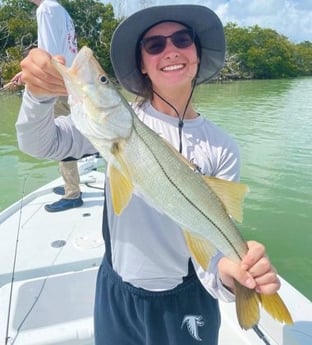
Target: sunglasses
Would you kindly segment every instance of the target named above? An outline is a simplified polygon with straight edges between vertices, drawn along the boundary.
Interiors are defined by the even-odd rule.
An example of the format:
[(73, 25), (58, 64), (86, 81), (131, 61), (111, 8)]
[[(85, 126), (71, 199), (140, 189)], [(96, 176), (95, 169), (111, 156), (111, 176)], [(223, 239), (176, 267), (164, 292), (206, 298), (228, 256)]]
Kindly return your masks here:
[(195, 38), (195, 32), (191, 29), (183, 29), (172, 34), (168, 36), (158, 35), (144, 38), (140, 41), (141, 45), (147, 53), (151, 55), (155, 55), (159, 54), (164, 51), (167, 43), (167, 39), (170, 38), (171, 41), (176, 48), (182, 49), (190, 47), (193, 43)]

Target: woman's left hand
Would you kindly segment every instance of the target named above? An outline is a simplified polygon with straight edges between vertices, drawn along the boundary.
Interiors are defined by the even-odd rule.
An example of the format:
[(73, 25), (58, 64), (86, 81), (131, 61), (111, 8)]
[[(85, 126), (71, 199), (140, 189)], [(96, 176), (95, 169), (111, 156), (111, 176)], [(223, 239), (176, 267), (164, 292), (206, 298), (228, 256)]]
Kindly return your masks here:
[(248, 251), (240, 264), (235, 263), (226, 257), (221, 258), (218, 264), (219, 274), (222, 283), (231, 290), (234, 291), (234, 279), (238, 281), (241, 284), (252, 289), (256, 289), (257, 292), (265, 294), (274, 294), (280, 287), (280, 281), (275, 270), (266, 254), (265, 248), (261, 243), (254, 241), (247, 241)]

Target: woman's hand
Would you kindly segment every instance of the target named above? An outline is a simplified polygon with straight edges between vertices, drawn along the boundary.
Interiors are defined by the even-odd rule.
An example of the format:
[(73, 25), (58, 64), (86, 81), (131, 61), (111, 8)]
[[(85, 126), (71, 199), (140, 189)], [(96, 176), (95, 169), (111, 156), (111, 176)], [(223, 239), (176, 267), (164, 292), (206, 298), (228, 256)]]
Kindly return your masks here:
[[(50, 54), (43, 50), (38, 48), (35, 48), (30, 51), (27, 57), (22, 60), (20, 64), (21, 68), (21, 74), (20, 78), (21, 82), (25, 84), (28, 90), (34, 95), (40, 96), (41, 95), (62, 96), (66, 96), (67, 92), (62, 78), (55, 68), (51, 61), (52, 58)], [(56, 56), (55, 59), (62, 63), (66, 62), (62, 56)]]
[(261, 244), (255, 241), (247, 241), (248, 251), (240, 264), (235, 263), (225, 257), (221, 258), (218, 265), (220, 278), (223, 284), (231, 290), (235, 292), (234, 285), (234, 279), (245, 286), (252, 289), (256, 289), (257, 292), (265, 294), (274, 294), (280, 287), (280, 283), (275, 269), (266, 255), (265, 247)]

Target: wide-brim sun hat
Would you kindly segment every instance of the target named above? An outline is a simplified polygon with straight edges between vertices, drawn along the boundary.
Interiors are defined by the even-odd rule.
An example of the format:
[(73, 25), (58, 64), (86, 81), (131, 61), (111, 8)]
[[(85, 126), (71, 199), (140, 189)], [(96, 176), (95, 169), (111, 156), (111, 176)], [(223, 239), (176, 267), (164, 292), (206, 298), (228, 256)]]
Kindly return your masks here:
[(116, 76), (121, 85), (127, 90), (138, 95), (142, 95), (143, 81), (144, 78), (138, 67), (137, 57), (138, 41), (145, 32), (150, 28), (159, 23), (167, 21), (179, 22), (193, 29), (199, 39), (201, 50), (200, 64), (196, 84), (200, 84), (209, 80), (219, 73), (224, 65), (225, 53), (225, 39), (223, 26), (218, 16), (210, 9), (204, 6), (198, 5), (184, 5), (179, 5), (155, 6), (138, 11), (122, 21), (116, 29), (112, 37), (111, 46), (111, 60), (114, 70)]

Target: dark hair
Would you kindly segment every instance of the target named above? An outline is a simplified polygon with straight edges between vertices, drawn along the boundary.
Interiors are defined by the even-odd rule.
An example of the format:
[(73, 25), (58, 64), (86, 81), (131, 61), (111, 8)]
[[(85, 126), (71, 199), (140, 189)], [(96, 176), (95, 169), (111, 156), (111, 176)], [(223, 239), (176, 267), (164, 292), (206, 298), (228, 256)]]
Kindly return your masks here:
[[(148, 31), (153, 27), (163, 22), (168, 22), (166, 21), (162, 21), (153, 25), (148, 28), (142, 33), (137, 41), (135, 54), (136, 56), (136, 62), (137, 66), (136, 66), (141, 75), (140, 86), (139, 84), (138, 88), (140, 91), (140, 98), (142, 98), (142, 103), (146, 100), (152, 100), (153, 96), (153, 90), (151, 81), (147, 75), (146, 74), (142, 74), (141, 70), (142, 58), (141, 47), (141, 43), (140, 43), (142, 39), (146, 33)], [(200, 62), (201, 56), (201, 43), (195, 31), (194, 43), (196, 48), (197, 55)], [(176, 22), (184, 26), (189, 29), (193, 29), (187, 25), (183, 23), (179, 22)], [(199, 64), (198, 67), (197, 72), (198, 74), (199, 68)], [(197, 75), (195, 78), (196, 79)]]

